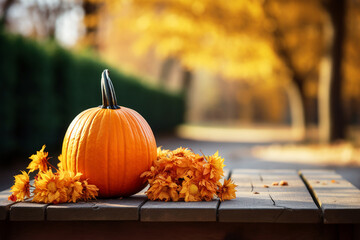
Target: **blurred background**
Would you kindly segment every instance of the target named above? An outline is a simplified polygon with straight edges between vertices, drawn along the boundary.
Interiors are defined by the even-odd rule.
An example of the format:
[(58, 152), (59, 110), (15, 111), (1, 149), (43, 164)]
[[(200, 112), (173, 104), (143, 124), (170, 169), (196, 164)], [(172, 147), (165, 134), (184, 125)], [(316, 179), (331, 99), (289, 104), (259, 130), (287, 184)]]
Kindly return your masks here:
[(354, 0), (182, 0), (0, 0), (0, 99), (2, 106), (0, 113), (0, 182), (4, 183), (0, 188), (6, 188), (13, 175), (28, 164), (27, 157), (46, 144), (53, 157), (60, 153), (63, 136), (72, 119), (83, 110), (100, 104), (100, 72), (109, 67), (120, 104), (134, 109), (144, 116), (154, 131), (158, 145), (166, 148), (189, 147), (196, 151), (202, 150), (206, 154), (212, 154), (217, 150), (225, 157), (228, 167), (259, 168), (335, 168), (360, 187), (360, 54), (360, 0)]

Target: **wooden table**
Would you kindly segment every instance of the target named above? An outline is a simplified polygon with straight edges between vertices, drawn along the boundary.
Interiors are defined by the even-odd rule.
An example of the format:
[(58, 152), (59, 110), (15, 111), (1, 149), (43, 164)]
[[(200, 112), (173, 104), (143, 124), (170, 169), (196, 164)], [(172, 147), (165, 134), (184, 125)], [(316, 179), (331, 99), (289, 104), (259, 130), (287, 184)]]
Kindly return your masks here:
[[(146, 197), (143, 192), (125, 199), (102, 199), (97, 201), (54, 205), (50, 204), (38, 204), (29, 202), (13, 203), (7, 200), (10, 191), (0, 192), (0, 239), (49, 239), (131, 239), (227, 239), (360, 239), (360, 190), (331, 170), (303, 170), (299, 172), (292, 170), (269, 170), (235, 169), (226, 173), (237, 183), (237, 199), (221, 202), (216, 199), (209, 202), (167, 202), (147, 201)], [(282, 180), (288, 181), (288, 186), (272, 186), (272, 182), (278, 182)], [(263, 187), (268, 184), (269, 188)]]

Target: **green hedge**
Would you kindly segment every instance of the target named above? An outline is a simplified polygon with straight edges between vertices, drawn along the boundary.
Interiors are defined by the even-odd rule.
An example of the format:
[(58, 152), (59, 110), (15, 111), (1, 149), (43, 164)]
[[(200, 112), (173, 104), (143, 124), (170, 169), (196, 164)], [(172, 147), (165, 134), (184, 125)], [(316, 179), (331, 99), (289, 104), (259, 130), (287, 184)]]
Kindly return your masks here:
[(171, 129), (183, 121), (184, 111), (184, 97), (180, 94), (172, 94), (145, 84), (135, 77), (126, 75), (96, 59), (96, 58), (70, 52), (53, 43), (39, 43), (22, 37), (9, 34), (0, 31), (0, 100), (2, 107), (0, 114), (0, 155), (2, 161), (9, 154), (14, 153), (29, 154), (41, 148), (42, 144), (47, 144), (49, 150), (60, 151), (63, 137), (68, 126), (74, 117), (82, 111), (88, 108), (101, 105), (100, 78), (103, 69), (108, 68), (116, 91), (119, 104), (136, 110), (146, 119), (155, 132)]

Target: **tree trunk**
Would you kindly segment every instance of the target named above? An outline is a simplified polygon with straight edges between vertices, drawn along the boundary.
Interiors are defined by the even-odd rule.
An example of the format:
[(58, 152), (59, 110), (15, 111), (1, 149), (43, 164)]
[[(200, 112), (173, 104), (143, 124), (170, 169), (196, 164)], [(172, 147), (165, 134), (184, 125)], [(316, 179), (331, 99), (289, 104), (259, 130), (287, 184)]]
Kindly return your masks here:
[(345, 1), (339, 0), (330, 0), (326, 6), (325, 6), (329, 16), (328, 24), (325, 27), (325, 51), (321, 67), (319, 83), (319, 140), (324, 143), (328, 143), (340, 139), (344, 139), (345, 135), (345, 126), (344, 115), (342, 111), (341, 82), (342, 77), (341, 75), (343, 55), (343, 46), (345, 31)]
[[(296, 67), (291, 56), (291, 52), (286, 46), (283, 42), (284, 36), (284, 32), (278, 26), (273, 33), (275, 48), (278, 55), (289, 71), (291, 71), (293, 75), (292, 80), (286, 88), (289, 99), (291, 117), (293, 132), (297, 139), (306, 140), (306, 131), (307, 127), (306, 116), (305, 99), (305, 95), (303, 87), (303, 83), (305, 79), (304, 74), (300, 74)], [(268, 5), (269, 1), (264, 1), (264, 5), (265, 13), (267, 17), (277, 23), (278, 20), (272, 15)]]
[(172, 69), (175, 64), (175, 59), (171, 57), (167, 57), (162, 64), (160, 71), (159, 78), (161, 87), (165, 87), (167, 82), (169, 81)]
[(305, 140), (306, 138), (306, 118), (305, 103), (305, 99), (304, 92), (302, 88), (301, 81), (297, 80), (298, 79), (293, 78), (293, 82), (292, 80), (286, 87), (286, 89), (289, 101), (289, 105), (291, 117), (292, 130), (293, 136), (297, 139), (301, 140)]
[[(96, 35), (98, 31), (98, 22), (91, 21), (91, 25), (85, 25), (85, 36), (87, 39), (87, 44), (91, 47), (95, 49), (98, 49), (99, 45), (96, 38)], [(86, 1), (83, 1), (82, 5), (84, 12), (84, 18), (96, 17), (98, 13), (101, 3), (94, 1), (84, 0)]]
[(184, 68), (182, 73), (183, 75), (182, 74), (183, 83), (182, 88), (185, 94), (187, 94), (191, 85), (192, 79), (193, 79), (193, 75), (192, 71), (186, 68)]

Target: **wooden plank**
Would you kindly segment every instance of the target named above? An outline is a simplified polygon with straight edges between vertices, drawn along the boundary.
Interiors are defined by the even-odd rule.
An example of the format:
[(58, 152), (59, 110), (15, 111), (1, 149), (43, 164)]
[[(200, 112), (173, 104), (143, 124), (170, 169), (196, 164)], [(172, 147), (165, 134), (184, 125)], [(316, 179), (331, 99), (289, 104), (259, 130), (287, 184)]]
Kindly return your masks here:
[(311, 175), (319, 176), (334, 175), (338, 175), (335, 170), (329, 169), (307, 169), (303, 170), (300, 170), (299, 173), (301, 176), (304, 172), (304, 174)]
[[(222, 202), (219, 207), (219, 222), (268, 223), (319, 223), (321, 219), (320, 212), (303, 182), (295, 170), (266, 170), (244, 169), (234, 169), (231, 176), (237, 185), (237, 198), (229, 201)], [(289, 186), (273, 186), (272, 183), (283, 181), (287, 181)], [(266, 184), (268, 188), (264, 187)]]
[(218, 200), (215, 200), (207, 202), (172, 202), (150, 201), (146, 202), (141, 208), (141, 221), (146, 222), (195, 222), (199, 221), (204, 222), (215, 222), (217, 219), (217, 212)]
[(70, 203), (53, 205), (49, 205), (47, 208), (47, 220), (52, 221), (121, 221), (125, 220), (134, 221), (139, 220), (139, 216), (140, 206), (146, 201), (146, 197), (143, 195), (138, 194), (138, 195), (132, 197), (120, 199), (100, 199), (95, 201), (74, 203)]
[(29, 201), (24, 201), (26, 202), (20, 202), (15, 204), (10, 207), (10, 221), (44, 221), (45, 219), (45, 211), (46, 207), (48, 204), (37, 203), (33, 203)]
[(11, 194), (10, 189), (8, 189), (0, 192), (0, 220), (6, 220), (8, 218), (8, 214), (10, 209), (10, 206), (14, 204), (14, 202), (8, 200), (8, 198)]
[(335, 172), (330, 170), (319, 170), (315, 171), (307, 170), (302, 170), (300, 173), (306, 183), (320, 206), (323, 213), (324, 222), (329, 223), (348, 224), (348, 223), (355, 224), (353, 223), (360, 224), (360, 190)]

